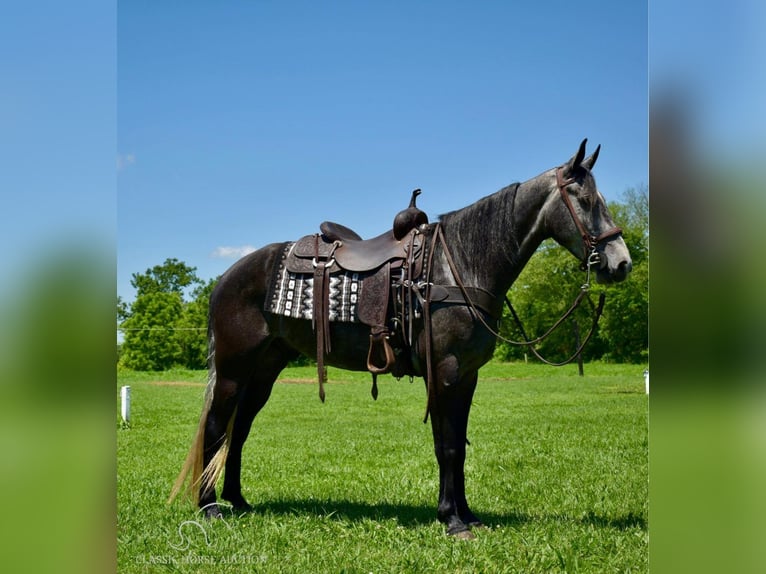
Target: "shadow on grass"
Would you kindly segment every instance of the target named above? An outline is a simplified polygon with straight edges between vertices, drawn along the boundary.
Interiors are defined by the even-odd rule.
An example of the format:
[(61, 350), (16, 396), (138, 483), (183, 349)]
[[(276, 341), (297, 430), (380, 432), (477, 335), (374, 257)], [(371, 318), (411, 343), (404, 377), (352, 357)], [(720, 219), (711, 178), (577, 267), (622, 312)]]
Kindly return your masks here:
[[(340, 521), (387, 520), (395, 520), (401, 525), (411, 527), (433, 524), (436, 520), (436, 507), (403, 504), (355, 502), (344, 500), (280, 500), (278, 501), (266, 501), (254, 504), (248, 515), (266, 514), (277, 515), (331, 517)], [(647, 525), (645, 517), (631, 513), (616, 517), (606, 517), (590, 512), (580, 517), (564, 515), (531, 515), (524, 513), (503, 514), (478, 511), (478, 517), (487, 525), (493, 527), (514, 527), (537, 522), (560, 522), (623, 530), (635, 528), (646, 529)]]

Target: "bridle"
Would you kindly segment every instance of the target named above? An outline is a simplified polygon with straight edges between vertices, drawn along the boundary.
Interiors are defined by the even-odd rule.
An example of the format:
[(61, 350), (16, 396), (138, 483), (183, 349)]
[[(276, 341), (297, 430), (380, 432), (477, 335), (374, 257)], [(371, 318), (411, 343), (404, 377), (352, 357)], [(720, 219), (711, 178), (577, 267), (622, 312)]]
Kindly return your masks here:
[(581, 265), (581, 270), (589, 270), (591, 266), (598, 264), (600, 259), (597, 249), (600, 244), (609, 240), (622, 234), (622, 229), (615, 226), (597, 236), (589, 233), (575, 211), (570, 197), (566, 190), (567, 186), (575, 182), (574, 178), (563, 179), (562, 174), (562, 168), (560, 167), (556, 170), (557, 186), (562, 198), (571, 215), (583, 241), (584, 255)]

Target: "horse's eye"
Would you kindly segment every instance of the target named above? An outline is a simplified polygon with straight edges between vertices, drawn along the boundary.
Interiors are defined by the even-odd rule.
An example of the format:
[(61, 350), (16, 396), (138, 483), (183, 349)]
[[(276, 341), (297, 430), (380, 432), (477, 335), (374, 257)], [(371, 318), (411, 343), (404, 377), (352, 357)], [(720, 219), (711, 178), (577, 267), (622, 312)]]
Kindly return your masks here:
[(592, 206), (592, 203), (589, 197), (582, 195), (583, 194), (578, 194), (577, 199), (580, 205), (583, 209), (590, 210)]

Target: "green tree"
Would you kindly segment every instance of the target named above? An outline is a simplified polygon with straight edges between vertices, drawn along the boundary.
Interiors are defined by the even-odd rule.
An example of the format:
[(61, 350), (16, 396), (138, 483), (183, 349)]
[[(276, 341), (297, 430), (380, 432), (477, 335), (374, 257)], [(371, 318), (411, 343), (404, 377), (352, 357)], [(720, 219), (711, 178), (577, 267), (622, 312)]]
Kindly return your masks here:
[(122, 298), (122, 297), (118, 295), (117, 300), (117, 320), (119, 324), (130, 316), (130, 312), (129, 307), (126, 302)]
[(174, 327), (182, 316), (183, 304), (181, 295), (176, 292), (153, 292), (144, 294), (137, 298), (131, 306), (131, 314), (122, 324), (124, 335), (120, 361), (123, 367), (135, 370), (165, 370), (181, 364), (182, 356), (174, 335), (175, 331)]
[(642, 362), (648, 359), (648, 281), (649, 273), (648, 192), (645, 186), (628, 189), (624, 194), (622, 203), (609, 206), (614, 218), (623, 229), (623, 237), (630, 251), (633, 265), (633, 270), (630, 277), (626, 282), (609, 287), (607, 293), (607, 305), (600, 326), (600, 337), (606, 348), (605, 358), (620, 362)]
[(192, 294), (192, 300), (184, 305), (183, 312), (177, 323), (175, 334), (176, 341), (180, 348), (181, 362), (185, 367), (192, 369), (204, 369), (207, 365), (208, 346), (207, 337), (207, 328), (209, 297), (218, 279), (211, 279), (207, 283), (197, 286)]
[[(137, 370), (163, 370), (177, 366), (192, 368), (204, 368), (204, 337), (207, 315), (201, 309), (207, 305), (205, 293), (209, 294), (213, 281), (206, 285), (196, 276), (196, 269), (174, 258), (169, 258), (161, 265), (154, 266), (142, 274), (136, 273), (132, 275), (131, 284), (137, 291), (136, 299), (129, 307), (122, 299), (118, 299), (117, 313), (124, 339), (120, 351), (119, 364), (126, 368)], [(191, 303), (184, 301), (184, 292), (193, 287)]]
[(131, 284), (137, 291), (137, 298), (149, 293), (157, 292), (182, 294), (187, 287), (200, 284), (201, 280), (196, 276), (196, 267), (190, 267), (184, 263), (174, 258), (169, 258), (161, 265), (156, 265), (142, 274), (136, 273), (132, 275)]
[(648, 291), (646, 287), (648, 283), (648, 268), (647, 261), (635, 263), (630, 279), (626, 282), (610, 287), (607, 293), (607, 302), (600, 325), (599, 338), (605, 350), (603, 357), (612, 361), (633, 363), (644, 362), (648, 359)]

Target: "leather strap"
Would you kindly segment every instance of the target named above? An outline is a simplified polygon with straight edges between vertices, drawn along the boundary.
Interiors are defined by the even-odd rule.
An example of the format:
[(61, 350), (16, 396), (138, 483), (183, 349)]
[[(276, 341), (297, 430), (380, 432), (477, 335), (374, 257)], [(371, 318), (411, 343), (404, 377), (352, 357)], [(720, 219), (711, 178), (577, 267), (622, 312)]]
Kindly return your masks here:
[(523, 345), (529, 348), (532, 353), (540, 360), (544, 363), (555, 367), (562, 366), (572, 362), (580, 355), (594, 333), (600, 317), (602, 314), (605, 301), (605, 293), (601, 292), (599, 296), (597, 307), (595, 308), (593, 320), (591, 327), (585, 338), (573, 353), (566, 360), (559, 362), (553, 362), (546, 359), (535, 349), (534, 344), (543, 340), (561, 324), (565, 318), (569, 316), (579, 303), (586, 291), (582, 290), (571, 309), (543, 335), (532, 340), (529, 339), (518, 316), (509, 299), (506, 296), (506, 303), (525, 341), (522, 343), (499, 337), (505, 341), (517, 345)]
[(325, 401), (324, 383), (327, 379), (327, 372), (324, 363), (324, 356), (331, 351), (330, 337), (329, 304), (329, 282), (330, 269), (335, 263), (333, 256), (334, 252), (338, 245), (336, 241), (327, 259), (320, 260), (320, 237), (315, 235), (315, 248), (313, 294), (314, 301), (313, 306), (312, 325), (316, 333), (317, 351), (317, 370), (319, 386), (319, 395), (321, 402)]
[(327, 373), (324, 365), (325, 343), (325, 326), (327, 322), (326, 317), (324, 291), (326, 265), (324, 262), (318, 262), (315, 268), (313, 290), (313, 322), (316, 335), (317, 352), (317, 368), (319, 387), (319, 396), (321, 401), (325, 402), (325, 397), (324, 384), (327, 378)]
[(444, 240), (441, 231), (441, 226), (438, 222), (435, 227), (427, 262), (426, 267), (426, 279), (423, 309), (423, 314), (425, 338), (427, 400), (423, 423), (427, 422), (431, 409), (435, 399), (436, 390), (433, 378), (432, 351), (431, 314), (431, 292), (433, 286), (430, 279), (433, 268), (433, 260), (436, 249), (436, 244), (440, 237)]
[[(502, 302), (493, 294), (481, 288), (464, 286), (466, 295), (473, 303), (478, 308), (485, 312), (496, 320), (501, 318), (502, 314)], [(467, 305), (467, 301), (460, 287), (455, 285), (434, 285), (431, 289), (431, 303), (437, 303)]]

